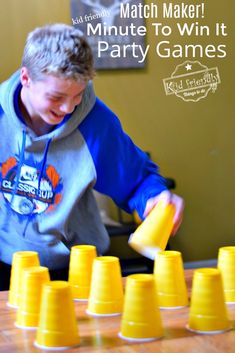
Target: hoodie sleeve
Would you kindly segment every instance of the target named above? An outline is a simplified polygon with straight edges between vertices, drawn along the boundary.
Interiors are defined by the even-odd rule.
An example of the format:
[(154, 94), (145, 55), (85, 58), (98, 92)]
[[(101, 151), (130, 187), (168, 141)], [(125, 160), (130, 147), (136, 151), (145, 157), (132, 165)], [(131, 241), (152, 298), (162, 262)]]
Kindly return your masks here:
[(164, 178), (158, 172), (158, 167), (148, 158), (146, 154), (137, 147), (126, 133), (122, 129), (120, 122), (113, 112), (100, 100), (97, 98), (94, 107), (79, 126), (79, 130), (83, 136), (87, 144), (95, 166), (97, 175), (96, 183), (94, 189), (111, 197), (118, 206), (128, 212), (137, 211), (142, 219), (147, 200), (152, 197), (167, 189)]

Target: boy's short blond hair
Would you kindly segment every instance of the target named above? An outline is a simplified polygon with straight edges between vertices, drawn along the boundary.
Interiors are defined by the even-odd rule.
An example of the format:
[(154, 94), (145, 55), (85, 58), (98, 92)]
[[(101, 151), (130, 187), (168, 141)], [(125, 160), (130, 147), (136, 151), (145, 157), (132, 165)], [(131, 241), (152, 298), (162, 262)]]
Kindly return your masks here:
[(57, 23), (37, 28), (28, 34), (22, 60), (22, 66), (26, 67), (28, 70), (32, 80), (38, 80), (42, 79), (44, 74), (50, 74), (69, 79), (79, 80), (86, 82), (94, 77), (93, 57), (91, 49), (83, 35), (82, 32), (69, 25)]

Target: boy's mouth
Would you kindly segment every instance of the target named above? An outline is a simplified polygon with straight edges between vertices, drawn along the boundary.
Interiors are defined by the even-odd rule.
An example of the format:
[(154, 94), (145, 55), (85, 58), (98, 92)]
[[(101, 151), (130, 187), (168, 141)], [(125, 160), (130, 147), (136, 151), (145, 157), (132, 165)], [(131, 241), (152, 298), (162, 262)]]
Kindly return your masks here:
[(55, 118), (59, 119), (63, 119), (64, 117), (64, 113), (63, 115), (55, 113), (54, 111), (51, 111), (51, 113)]

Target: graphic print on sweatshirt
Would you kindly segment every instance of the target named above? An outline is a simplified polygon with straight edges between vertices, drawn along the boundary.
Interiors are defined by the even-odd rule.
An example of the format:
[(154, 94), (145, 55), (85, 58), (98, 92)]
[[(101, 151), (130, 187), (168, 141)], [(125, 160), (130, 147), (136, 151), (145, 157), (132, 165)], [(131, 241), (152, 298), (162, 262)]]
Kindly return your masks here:
[(1, 164), (0, 175), (0, 180), (1, 184), (0, 188), (8, 207), (9, 207), (21, 216), (35, 215), (40, 214), (46, 211), (49, 212), (54, 208), (56, 204), (60, 203), (61, 197), (61, 192), (63, 187), (58, 173), (54, 167), (50, 165), (45, 167), (44, 173), (41, 172), (42, 163), (33, 161), (33, 159), (25, 160), (19, 168), (19, 159), (15, 157), (11, 157)]

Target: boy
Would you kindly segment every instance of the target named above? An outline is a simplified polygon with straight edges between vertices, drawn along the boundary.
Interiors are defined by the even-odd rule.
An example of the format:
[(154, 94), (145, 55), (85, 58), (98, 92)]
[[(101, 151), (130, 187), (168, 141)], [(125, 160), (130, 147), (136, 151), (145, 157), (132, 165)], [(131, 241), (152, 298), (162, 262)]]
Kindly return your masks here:
[[(173, 233), (177, 231), (182, 219), (183, 201), (179, 196), (170, 194), (166, 189), (164, 179), (158, 173), (158, 169), (122, 130), (119, 120), (109, 108), (95, 96), (92, 84), (92, 80), (94, 76), (93, 61), (91, 50), (85, 39), (78, 30), (63, 24), (55, 24), (36, 29), (29, 34), (24, 51), (21, 70), (1, 85), (0, 98), (0, 124), (1, 138), (0, 161), (1, 165), (0, 174), (0, 259), (2, 289), (7, 289), (10, 273), (10, 267), (13, 253), (17, 251), (32, 250), (39, 252), (40, 263), (50, 269), (52, 279), (63, 278), (68, 269), (70, 250), (71, 246), (78, 244), (96, 244), (98, 254), (104, 254), (109, 245), (109, 237), (101, 221), (98, 209), (92, 192), (92, 188), (111, 197), (122, 208), (128, 212), (137, 210), (142, 219), (147, 215), (160, 198), (165, 198), (167, 202), (173, 202), (176, 207), (175, 221)], [(2, 277), (5, 272), (5, 283)]]

